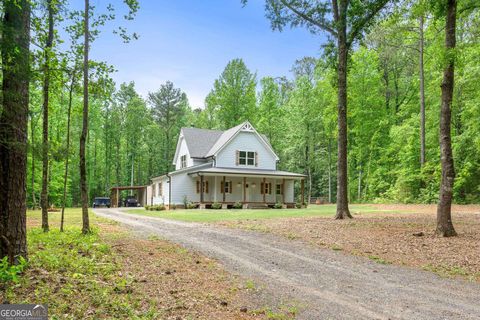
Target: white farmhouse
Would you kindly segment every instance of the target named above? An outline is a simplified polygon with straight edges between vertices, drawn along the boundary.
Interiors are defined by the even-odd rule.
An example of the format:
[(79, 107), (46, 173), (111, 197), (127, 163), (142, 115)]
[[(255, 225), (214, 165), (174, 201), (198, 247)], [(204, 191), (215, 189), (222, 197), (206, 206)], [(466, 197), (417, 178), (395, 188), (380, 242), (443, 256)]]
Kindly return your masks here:
[(164, 175), (152, 178), (152, 184), (147, 187), (147, 205), (163, 204), (169, 208), (173, 206), (183, 207), (185, 203), (191, 203), (198, 204), (200, 208), (207, 208), (213, 203), (221, 203), (225, 209), (235, 203), (241, 203), (244, 208), (272, 206), (276, 203), (282, 203), (286, 208), (295, 206), (294, 187), (294, 182), (299, 181), (301, 185), (301, 203), (303, 203), (304, 175), (300, 174), (277, 170), (277, 163), (279, 159), (266, 137), (260, 133), (247, 121), (239, 125), (225, 131), (191, 128), (181, 128), (173, 163), (176, 170)]

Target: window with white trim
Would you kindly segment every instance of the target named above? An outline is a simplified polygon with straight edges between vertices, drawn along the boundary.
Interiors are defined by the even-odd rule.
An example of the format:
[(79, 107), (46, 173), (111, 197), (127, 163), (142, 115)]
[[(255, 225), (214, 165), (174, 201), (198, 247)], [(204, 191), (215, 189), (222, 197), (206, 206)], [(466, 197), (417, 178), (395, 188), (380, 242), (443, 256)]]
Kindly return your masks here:
[(220, 192), (222, 193), (224, 192), (230, 194), (232, 193), (232, 181), (225, 181), (225, 185), (223, 181), (221, 181), (221, 188)]
[(260, 190), (261, 192), (259, 193), (264, 194), (271, 194), (272, 192), (272, 183), (263, 183), (262, 181)]
[(278, 195), (282, 195), (283, 193), (283, 185), (281, 184), (276, 184), (276, 194)]
[(186, 155), (182, 155), (180, 159), (181, 161), (181, 168), (186, 168), (187, 166), (187, 157)]
[(239, 165), (243, 165), (254, 166), (255, 164), (255, 152), (251, 151), (239, 151), (239, 157), (238, 161)]

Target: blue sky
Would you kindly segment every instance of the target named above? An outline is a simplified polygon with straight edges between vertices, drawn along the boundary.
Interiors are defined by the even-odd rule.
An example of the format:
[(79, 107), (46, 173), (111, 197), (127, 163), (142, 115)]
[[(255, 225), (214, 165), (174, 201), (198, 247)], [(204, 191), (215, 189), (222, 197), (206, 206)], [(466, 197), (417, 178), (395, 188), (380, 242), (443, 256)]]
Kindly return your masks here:
[[(318, 56), (323, 39), (303, 29), (294, 29), (286, 28), (282, 33), (271, 30), (269, 21), (265, 17), (264, 0), (250, 0), (246, 7), (242, 7), (240, 0), (139, 0), (141, 8), (134, 21), (127, 23), (128, 30), (140, 34), (140, 39), (125, 45), (118, 37), (105, 30), (92, 46), (91, 59), (104, 60), (115, 66), (118, 71), (112, 76), (117, 83), (134, 81), (138, 92), (145, 97), (149, 91), (154, 91), (165, 81), (170, 80), (187, 94), (192, 107), (202, 107), (206, 96), (229, 60), (241, 57), (252, 72), (257, 72), (258, 79), (264, 76), (291, 76), (290, 69), (295, 60), (307, 56)], [(92, 5), (99, 7), (105, 6), (106, 0), (91, 0)]]

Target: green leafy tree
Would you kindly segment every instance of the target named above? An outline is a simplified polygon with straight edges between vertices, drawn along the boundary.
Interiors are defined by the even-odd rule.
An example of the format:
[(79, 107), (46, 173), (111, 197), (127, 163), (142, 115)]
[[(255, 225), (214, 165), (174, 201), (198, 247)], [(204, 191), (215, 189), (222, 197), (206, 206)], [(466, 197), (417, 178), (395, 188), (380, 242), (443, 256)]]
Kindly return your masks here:
[(0, 178), (0, 226), (0, 258), (8, 257), (9, 264), (17, 264), (22, 258), (26, 258), (27, 254), (26, 223), (26, 193), (27, 125), (29, 99), (30, 53), (29, 45), (30, 39), (30, 2), (26, 0), (16, 1), (3, 1), (3, 9), (1, 46), (2, 68), (2, 102), (0, 110)]
[(173, 139), (178, 133), (180, 128), (183, 124), (188, 106), (188, 101), (185, 93), (179, 89), (174, 87), (173, 83), (168, 80), (165, 84), (161, 85), (158, 91), (148, 93), (148, 99), (151, 106), (151, 110), (154, 121), (159, 125), (163, 132), (164, 136), (164, 144), (163, 148), (164, 152), (164, 159), (163, 172), (168, 172), (171, 168), (171, 164), (173, 156), (174, 144), (177, 141)]
[(210, 110), (215, 110), (219, 128), (226, 129), (237, 125), (246, 120), (255, 123), (256, 117), (256, 75), (250, 72), (242, 59), (234, 59), (228, 63), (219, 78), (215, 80), (213, 89), (209, 94), (206, 100), (206, 108)]
[(441, 236), (445, 237), (456, 236), (457, 234), (453, 226), (451, 215), (451, 208), (455, 175), (451, 137), (451, 107), (453, 99), (454, 88), (455, 58), (456, 36), (457, 0), (447, 0), (446, 6), (443, 8), (446, 21), (445, 30), (445, 55), (446, 65), (444, 69), (442, 85), (441, 84), (442, 92), (440, 118), (440, 142), (441, 156), (442, 176), (440, 188), (440, 196), (437, 211), (437, 224), (436, 233)]
[(52, 0), (47, 0), (46, 6), (48, 19), (47, 28), (48, 29), (45, 41), (43, 70), (44, 74), (43, 89), (43, 137), (42, 160), (43, 165), (42, 170), (42, 188), (41, 197), (42, 219), (42, 227), (44, 232), (49, 231), (48, 216), (48, 189), (49, 179), (48, 175), (49, 171), (49, 135), (48, 131), (49, 127), (49, 109), (50, 107), (49, 102), (50, 92), (51, 64), (52, 56), (54, 56), (53, 48), (55, 21), (55, 17), (57, 9), (57, 4)]
[(277, 146), (281, 138), (283, 131), (283, 127), (284, 110), (282, 106), (280, 87), (273, 77), (265, 77), (260, 80), (261, 88), (259, 95), (258, 112), (256, 124), (257, 124), (257, 130), (265, 134), (274, 148)]
[[(266, 6), (267, 16), (271, 22), (272, 28), (281, 31), (287, 25), (294, 27), (300, 26), (305, 27), (314, 34), (327, 33), (336, 40), (337, 69), (338, 107), (338, 149), (337, 172), (337, 208), (336, 219), (352, 218), (348, 206), (347, 146), (347, 69), (348, 55), (354, 42), (360, 37), (365, 29), (386, 5), (390, 0), (372, 0), (364, 1), (360, 4), (355, 1), (344, 0), (320, 1), (290, 0), (266, 0)], [(242, 0), (244, 4), (248, 0)]]

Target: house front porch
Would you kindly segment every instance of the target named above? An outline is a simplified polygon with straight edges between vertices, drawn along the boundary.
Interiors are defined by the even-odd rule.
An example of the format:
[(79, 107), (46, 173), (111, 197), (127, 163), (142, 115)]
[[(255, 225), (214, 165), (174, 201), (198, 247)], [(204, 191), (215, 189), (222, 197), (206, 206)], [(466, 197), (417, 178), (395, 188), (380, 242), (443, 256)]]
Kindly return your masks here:
[(305, 202), (304, 191), (304, 184), (305, 176), (298, 174), (282, 171), (273, 170), (241, 169), (221, 168), (214, 167), (189, 173), (195, 183), (196, 197), (192, 199), (194, 203), (198, 204), (200, 208), (208, 208), (214, 203), (218, 203), (222, 204), (222, 208), (230, 208), (239, 203), (245, 208), (263, 208), (272, 207), (279, 202), (285, 207), (295, 207), (296, 201), (295, 194), (295, 184), (300, 189), (299, 202), (303, 204)]

